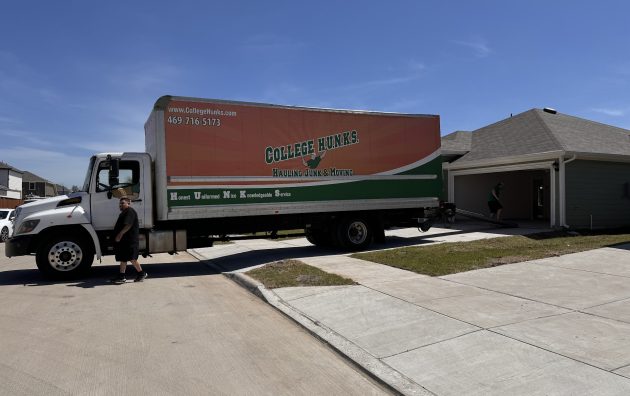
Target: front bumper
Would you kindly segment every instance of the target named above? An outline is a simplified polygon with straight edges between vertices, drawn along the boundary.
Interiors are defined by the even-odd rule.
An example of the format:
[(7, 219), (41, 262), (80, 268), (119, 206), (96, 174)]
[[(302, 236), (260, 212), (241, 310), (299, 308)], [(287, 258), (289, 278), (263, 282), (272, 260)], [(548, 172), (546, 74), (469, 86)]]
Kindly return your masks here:
[(22, 256), (30, 254), (30, 246), (33, 239), (35, 235), (22, 235), (20, 236), (12, 237), (5, 242), (5, 253), (6, 257)]

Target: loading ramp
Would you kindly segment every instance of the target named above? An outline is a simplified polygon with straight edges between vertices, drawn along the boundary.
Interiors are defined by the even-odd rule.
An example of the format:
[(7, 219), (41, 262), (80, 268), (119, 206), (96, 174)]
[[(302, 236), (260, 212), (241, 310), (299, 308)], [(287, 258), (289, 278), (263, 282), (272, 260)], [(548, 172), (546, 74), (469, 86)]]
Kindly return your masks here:
[(497, 220), (481, 214), (465, 210), (460, 208), (456, 208), (456, 214), (473, 219), (482, 221), (498, 225), (503, 227), (510, 228), (518, 228), (518, 224), (516, 223)]

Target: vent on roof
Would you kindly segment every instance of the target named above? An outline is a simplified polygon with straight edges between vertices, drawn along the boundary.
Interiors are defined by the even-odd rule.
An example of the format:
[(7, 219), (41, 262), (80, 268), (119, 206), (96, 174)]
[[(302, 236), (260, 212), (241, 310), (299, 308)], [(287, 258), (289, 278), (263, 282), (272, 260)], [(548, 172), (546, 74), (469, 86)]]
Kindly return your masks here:
[(557, 111), (555, 109), (546, 107), (546, 108), (543, 109), (543, 111), (551, 114), (557, 114)]

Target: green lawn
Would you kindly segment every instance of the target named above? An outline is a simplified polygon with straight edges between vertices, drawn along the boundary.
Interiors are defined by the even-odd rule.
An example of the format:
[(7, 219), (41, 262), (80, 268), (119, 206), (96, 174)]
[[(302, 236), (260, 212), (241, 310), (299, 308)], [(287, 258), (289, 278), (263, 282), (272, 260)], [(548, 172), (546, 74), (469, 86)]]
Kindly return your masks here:
[(269, 289), (285, 287), (308, 286), (320, 286), (351, 285), (356, 283), (349, 279), (325, 272), (317, 268), (308, 265), (298, 260), (283, 260), (277, 262), (271, 263), (264, 266), (247, 272), (246, 274), (261, 282), (265, 287)]
[(571, 236), (563, 232), (556, 232), (523, 236), (504, 237), (457, 243), (448, 243), (426, 246), (418, 246), (364, 253), (353, 254), (351, 257), (383, 264), (431, 276), (439, 276), (478, 269), (492, 267), (499, 265), (556, 256), (604, 247), (622, 243), (630, 243), (630, 234), (627, 230), (589, 235), (583, 235)]

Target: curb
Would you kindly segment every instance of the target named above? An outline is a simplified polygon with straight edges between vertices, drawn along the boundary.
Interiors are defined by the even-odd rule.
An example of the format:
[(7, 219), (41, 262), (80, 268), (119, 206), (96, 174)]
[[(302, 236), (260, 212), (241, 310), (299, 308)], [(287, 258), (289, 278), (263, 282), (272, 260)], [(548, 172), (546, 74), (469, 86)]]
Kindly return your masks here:
[[(335, 351), (375, 380), (397, 394), (406, 395), (417, 395), (426, 396), (435, 394), (427, 390), (357, 346), (320, 322), (309, 317), (291, 306), (272, 291), (266, 288), (259, 282), (243, 273), (237, 272), (223, 272), (223, 275), (232, 280), (284, 314), (301, 326), (312, 335), (329, 346)], [(214, 263), (203, 261), (213, 269), (218, 269)]]

